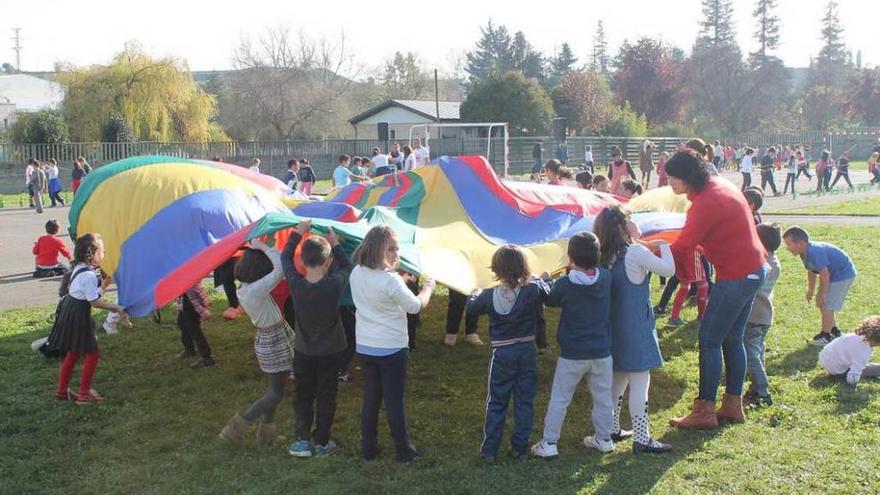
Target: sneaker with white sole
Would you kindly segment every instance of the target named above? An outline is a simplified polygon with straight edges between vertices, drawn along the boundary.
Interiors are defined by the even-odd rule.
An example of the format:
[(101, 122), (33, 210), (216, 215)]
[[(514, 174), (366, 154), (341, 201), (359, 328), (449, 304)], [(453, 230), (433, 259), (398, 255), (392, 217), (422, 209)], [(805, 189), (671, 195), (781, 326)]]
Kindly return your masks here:
[(558, 457), (559, 454), (557, 445), (549, 443), (544, 440), (540, 441), (531, 447), (531, 451), (532, 455), (539, 458), (548, 459), (552, 459)]
[(457, 340), (457, 334), (445, 334), (444, 344), (448, 346), (453, 346), (456, 344)]
[(307, 458), (312, 456), (312, 452), (309, 440), (298, 440), (293, 442), (289, 445), (288, 450), (289, 454), (293, 456), (303, 458)]
[(598, 439), (594, 436), (586, 436), (583, 440), (584, 446), (588, 448), (595, 449), (603, 453), (609, 453), (613, 451), (614, 447), (612, 442), (610, 439), (606, 440), (602, 440)]
[(465, 341), (469, 344), (477, 346), (483, 346), (484, 344), (480, 337), (475, 333), (472, 334), (469, 334), (465, 336)]
[(114, 335), (119, 333), (115, 322), (111, 322), (109, 318), (103, 322), (102, 327), (108, 335)]

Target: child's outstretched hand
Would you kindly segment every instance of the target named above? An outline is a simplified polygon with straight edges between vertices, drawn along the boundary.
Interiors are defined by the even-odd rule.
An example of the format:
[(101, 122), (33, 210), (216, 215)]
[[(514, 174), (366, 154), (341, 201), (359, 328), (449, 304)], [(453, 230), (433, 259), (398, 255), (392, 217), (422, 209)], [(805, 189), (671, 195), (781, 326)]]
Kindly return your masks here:
[(306, 219), (308, 220), (304, 220), (297, 224), (296, 230), (302, 237), (311, 230), (312, 224), (311, 220)]
[(126, 328), (133, 328), (133, 325), (128, 314), (124, 312), (124, 309), (123, 312), (119, 313), (120, 315), (119, 322), (123, 324)]
[(329, 243), (332, 247), (339, 245), (339, 240), (338, 236), (332, 228), (333, 227), (328, 227), (328, 232), (325, 238)]

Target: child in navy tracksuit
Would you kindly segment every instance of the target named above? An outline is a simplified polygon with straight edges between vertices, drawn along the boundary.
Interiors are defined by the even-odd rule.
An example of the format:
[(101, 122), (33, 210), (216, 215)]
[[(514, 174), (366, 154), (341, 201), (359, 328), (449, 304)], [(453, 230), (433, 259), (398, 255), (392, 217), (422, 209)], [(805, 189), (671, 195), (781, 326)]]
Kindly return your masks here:
[(522, 250), (515, 245), (506, 245), (499, 248), (493, 256), (491, 268), (500, 284), (494, 288), (472, 294), (467, 305), (468, 315), (488, 314), (492, 352), (489, 368), (489, 385), (483, 441), (481, 447), (481, 458), (489, 462), (495, 461), (501, 443), (508, 404), (512, 394), (514, 405), (514, 430), (511, 436), (512, 455), (517, 458), (527, 457), (529, 438), (534, 422), (534, 400), (537, 389), (536, 351), (535, 340), (540, 310), (550, 291), (548, 285), (542, 280), (530, 280), (530, 271)]

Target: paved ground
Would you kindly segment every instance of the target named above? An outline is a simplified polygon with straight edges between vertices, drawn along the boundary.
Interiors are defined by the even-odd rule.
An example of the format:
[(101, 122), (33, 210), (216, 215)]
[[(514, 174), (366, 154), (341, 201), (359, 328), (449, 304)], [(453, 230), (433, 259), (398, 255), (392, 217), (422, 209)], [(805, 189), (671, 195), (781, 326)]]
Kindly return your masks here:
[[(43, 214), (38, 214), (29, 209), (0, 209), (0, 310), (50, 304), (57, 302), (57, 290), (60, 278), (34, 280), (31, 275), (34, 267), (31, 249), (35, 240), (44, 233), (44, 223), (50, 219), (56, 219), (60, 223), (62, 236), (72, 249), (72, 243), (66, 236), (68, 207), (58, 208), (47, 208)], [(791, 215), (765, 215), (766, 219), (786, 225), (797, 224), (833, 224), (880, 227), (880, 217), (854, 217)], [(869, 193), (858, 193), (817, 197), (800, 197), (794, 201), (790, 197), (766, 198), (765, 209), (775, 211), (787, 208), (826, 204), (860, 199), (880, 193), (874, 191)], [(867, 182), (867, 173), (857, 173), (856, 182)], [(739, 175), (731, 173), (724, 174), (739, 183)], [(803, 178), (798, 185), (806, 186), (807, 181)]]

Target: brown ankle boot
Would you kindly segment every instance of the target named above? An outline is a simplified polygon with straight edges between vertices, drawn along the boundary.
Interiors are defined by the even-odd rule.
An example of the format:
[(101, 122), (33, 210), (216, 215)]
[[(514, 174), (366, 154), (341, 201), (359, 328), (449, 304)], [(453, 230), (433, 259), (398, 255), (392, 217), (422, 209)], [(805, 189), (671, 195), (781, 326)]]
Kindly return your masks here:
[(270, 447), (284, 441), (283, 437), (277, 435), (277, 428), (274, 422), (272, 423), (261, 423), (256, 433), (255, 443), (257, 447)]
[(716, 411), (716, 415), (719, 422), (725, 421), (732, 423), (741, 423), (745, 422), (742, 397), (741, 395), (730, 395), (725, 393), (723, 399), (721, 407)]
[(677, 418), (672, 418), (669, 423), (672, 426), (685, 429), (713, 429), (718, 427), (718, 420), (715, 413), (714, 401), (695, 399), (693, 405), (692, 412), (686, 416)]
[(245, 431), (248, 425), (247, 421), (237, 413), (233, 417), (229, 419), (227, 423), (218, 436), (224, 440), (239, 446), (243, 445)]

